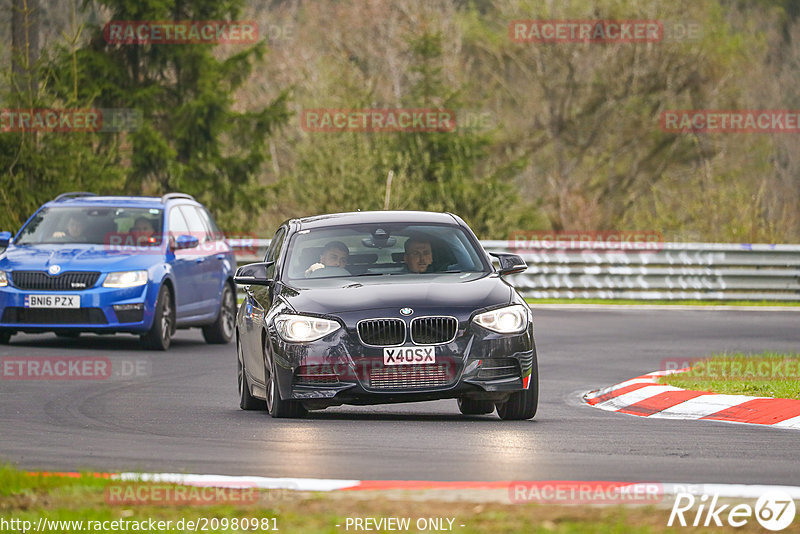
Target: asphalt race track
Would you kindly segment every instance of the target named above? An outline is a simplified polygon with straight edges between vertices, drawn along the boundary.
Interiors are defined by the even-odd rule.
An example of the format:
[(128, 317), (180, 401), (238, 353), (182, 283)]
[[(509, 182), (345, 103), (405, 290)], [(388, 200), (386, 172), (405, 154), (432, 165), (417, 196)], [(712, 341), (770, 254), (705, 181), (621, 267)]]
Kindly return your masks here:
[(237, 408), (235, 346), (206, 346), (198, 330), (180, 331), (169, 353), (140, 351), (135, 337), (83, 335), (79, 340), (62, 340), (51, 334), (14, 336), (10, 346), (0, 346), (0, 357), (91, 356), (109, 358), (115, 371), (142, 376), (115, 377), (105, 380), (0, 380), (0, 459), (28, 469), (172, 472), (373, 480), (613, 480), (797, 485), (800, 481), (798, 431), (703, 421), (656, 420), (610, 413), (581, 404), (579, 394), (661, 368), (663, 358), (695, 357), (722, 351), (797, 351), (800, 347), (800, 311), (644, 311), (534, 310), (541, 379), (539, 412), (533, 421), (503, 422), (496, 416), (465, 417), (459, 414), (455, 401), (369, 407), (341, 407), (313, 413), (306, 420), (275, 420), (261, 412), (245, 412)]

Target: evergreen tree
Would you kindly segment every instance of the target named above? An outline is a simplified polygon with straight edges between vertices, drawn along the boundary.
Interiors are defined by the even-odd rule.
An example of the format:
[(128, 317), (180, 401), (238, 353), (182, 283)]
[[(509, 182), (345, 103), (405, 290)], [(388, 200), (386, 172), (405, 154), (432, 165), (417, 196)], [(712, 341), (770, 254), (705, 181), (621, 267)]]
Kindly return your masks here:
[[(57, 107), (87, 107), (128, 111), (129, 116), (139, 118), (127, 132), (22, 134), (1, 138), (0, 147), (3, 181), (12, 187), (6, 194), (29, 196), (31, 206), (46, 200), (56, 191), (93, 188), (96, 192), (158, 195), (171, 191), (186, 191), (211, 208), (226, 231), (245, 230), (253, 223), (250, 216), (264, 200), (265, 190), (258, 178), (269, 154), (265, 139), (287, 119), (285, 92), (263, 110), (239, 110), (234, 97), (265, 53), (264, 41), (251, 45), (229, 45), (235, 51), (222, 59), (215, 44), (120, 44), (106, 38), (100, 24), (88, 25), (89, 43), (73, 52), (61, 47), (55, 51), (48, 68), (49, 83), (37, 102)], [(242, 9), (241, 0), (148, 0), (132, 2), (127, 0), (100, 0), (98, 4), (112, 21), (237, 21)], [(27, 173), (26, 181), (20, 181), (20, 173)], [(60, 149), (62, 156), (51, 159)], [(95, 159), (87, 166), (89, 155)]]

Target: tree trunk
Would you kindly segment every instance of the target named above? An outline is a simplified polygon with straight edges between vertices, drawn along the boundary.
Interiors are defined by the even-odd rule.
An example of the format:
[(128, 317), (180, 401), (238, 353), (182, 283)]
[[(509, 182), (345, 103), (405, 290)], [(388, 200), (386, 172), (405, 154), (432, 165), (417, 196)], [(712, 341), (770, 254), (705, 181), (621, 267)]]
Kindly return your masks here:
[(35, 64), (39, 57), (39, 0), (12, 0), (12, 70), (16, 79), (15, 88), (19, 93), (29, 92), (29, 100), (34, 101), (38, 86), (38, 81), (35, 74)]

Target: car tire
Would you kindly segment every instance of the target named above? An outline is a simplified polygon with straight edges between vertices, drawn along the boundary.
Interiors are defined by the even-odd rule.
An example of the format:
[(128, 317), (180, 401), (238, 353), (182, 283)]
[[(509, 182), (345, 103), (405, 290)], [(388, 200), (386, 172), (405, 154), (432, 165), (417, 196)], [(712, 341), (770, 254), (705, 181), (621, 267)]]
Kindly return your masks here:
[(495, 404), (493, 401), (479, 400), (462, 397), (457, 399), (460, 412), (464, 415), (480, 415), (491, 414), (495, 409)]
[(172, 302), (172, 295), (168, 286), (162, 285), (159, 291), (154, 314), (153, 323), (149, 331), (140, 338), (143, 348), (150, 350), (166, 351), (170, 347), (171, 339), (175, 329), (175, 312)]
[(234, 334), (236, 315), (236, 303), (235, 292), (229, 283), (225, 283), (222, 293), (218, 315), (214, 323), (202, 327), (203, 337), (208, 344), (228, 344), (232, 339)]
[(237, 350), (238, 386), (240, 401), (240, 408), (243, 410), (266, 410), (267, 406), (266, 401), (252, 396), (247, 379), (246, 370), (243, 359), (242, 348), (237, 340)]
[(301, 402), (281, 399), (277, 381), (276, 367), (271, 358), (266, 357), (267, 353), (267, 349), (265, 346), (265, 372), (266, 400), (267, 410), (273, 418), (302, 418), (307, 415), (307, 411)]
[(12, 335), (13, 335), (11, 331), (5, 330), (0, 330), (0, 345), (7, 345), (10, 343), (10, 339)]
[(520, 391), (511, 394), (507, 402), (496, 404), (497, 412), (502, 420), (525, 420), (533, 418), (537, 412), (538, 404), (538, 367), (535, 349), (534, 350), (530, 382), (527, 389)]

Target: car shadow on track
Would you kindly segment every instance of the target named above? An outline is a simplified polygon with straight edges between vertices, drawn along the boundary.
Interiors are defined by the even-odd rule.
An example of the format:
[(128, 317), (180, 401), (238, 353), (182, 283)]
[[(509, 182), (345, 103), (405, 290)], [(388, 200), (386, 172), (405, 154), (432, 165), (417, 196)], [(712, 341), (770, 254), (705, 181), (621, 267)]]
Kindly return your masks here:
[[(400, 421), (409, 422), (458, 422), (481, 423), (501, 423), (508, 424), (509, 422), (503, 421), (497, 416), (493, 414), (480, 416), (472, 415), (468, 416), (455, 413), (451, 415), (447, 414), (403, 413), (372, 413), (350, 412), (326, 412), (309, 412), (307, 419), (318, 421), (379, 421), (396, 422)], [(523, 421), (521, 422), (531, 423), (535, 421)]]
[(165, 355), (172, 351), (178, 351), (183, 347), (190, 347), (207, 344), (201, 339), (190, 339), (178, 337), (172, 338), (170, 350), (166, 352), (149, 351), (141, 348), (138, 336), (121, 334), (117, 335), (106, 335), (84, 334), (77, 338), (67, 338), (57, 337), (53, 334), (47, 334), (15, 335), (5, 349), (12, 349), (16, 347), (74, 350), (97, 350), (136, 351), (145, 354), (160, 354)]

